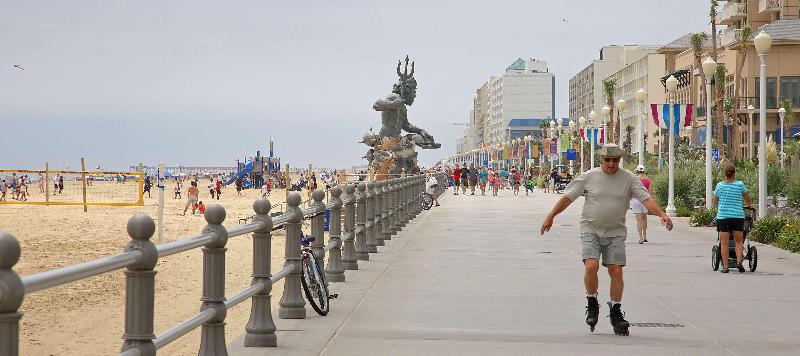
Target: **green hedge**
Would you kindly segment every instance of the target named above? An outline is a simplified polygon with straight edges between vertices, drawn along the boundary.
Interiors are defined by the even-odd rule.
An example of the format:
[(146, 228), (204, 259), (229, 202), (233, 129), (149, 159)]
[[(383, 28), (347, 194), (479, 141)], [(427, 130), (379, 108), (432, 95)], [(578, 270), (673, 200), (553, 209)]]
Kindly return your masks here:
[(710, 226), (711, 222), (716, 218), (717, 210), (716, 208), (708, 209), (703, 208), (694, 211), (691, 215), (690, 222), (691, 226)]
[(786, 250), (794, 252), (800, 252), (800, 228), (797, 227), (797, 223), (793, 224), (795, 225), (790, 225), (785, 228), (784, 229), (777, 239), (775, 245)]
[(789, 221), (783, 217), (772, 217), (768, 216), (756, 221), (749, 235), (749, 238), (754, 241), (769, 244), (775, 243)]

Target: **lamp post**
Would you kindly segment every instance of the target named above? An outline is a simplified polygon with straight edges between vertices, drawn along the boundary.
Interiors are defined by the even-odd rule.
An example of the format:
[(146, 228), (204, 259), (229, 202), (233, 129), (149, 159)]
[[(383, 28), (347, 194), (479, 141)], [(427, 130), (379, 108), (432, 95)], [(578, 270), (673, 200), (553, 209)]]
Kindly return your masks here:
[(562, 162), (561, 163), (562, 155), (560, 150), (561, 148), (561, 135), (563, 124), (563, 119), (561, 118), (556, 119), (557, 125), (556, 134), (557, 146), (558, 162), (559, 166)]
[(748, 159), (752, 160), (754, 157), (754, 148), (753, 143), (754, 139), (753, 122), (753, 117), (755, 109), (752, 104), (747, 107), (748, 115), (748, 124), (749, 128), (748, 137)]
[(710, 116), (711, 100), (711, 83), (717, 64), (711, 57), (707, 57), (703, 64), (703, 70), (706, 76), (706, 112), (705, 149), (705, 205), (707, 209), (711, 209), (712, 205), (712, 176), (711, 163), (712, 159), (711, 148), (711, 126), (712, 121)]
[(783, 169), (784, 167), (784, 118), (786, 113), (786, 109), (782, 106), (778, 111), (779, 116), (780, 120), (780, 137), (781, 141), (780, 152), (780, 168)]
[(646, 91), (642, 88), (637, 91), (635, 95), (639, 106), (637, 109), (637, 114), (639, 114), (638, 126), (637, 135), (638, 165), (644, 165), (643, 157), (644, 145), (644, 115), (641, 111), (641, 107), (646, 99), (647, 95)]
[[(677, 211), (674, 202), (674, 165), (675, 161), (674, 152), (674, 128), (677, 124), (678, 119), (673, 114), (669, 122), (668, 130), (669, 134), (669, 145), (668, 143), (669, 150), (668, 179), (668, 201), (666, 209), (667, 216), (677, 216)], [(669, 101), (672, 108), (675, 104), (675, 95), (679, 81), (672, 75), (666, 80), (666, 84), (669, 94)], [(672, 111), (674, 114), (674, 109)]]
[(594, 168), (594, 148), (595, 144), (594, 143), (596, 130), (595, 130), (597, 122), (596, 120), (596, 116), (597, 116), (594, 110), (592, 110), (589, 114), (589, 125), (592, 130), (592, 136), (590, 142), (590, 169)]
[(759, 150), (758, 154), (759, 158), (759, 164), (758, 168), (759, 174), (759, 178), (758, 182), (759, 188), (759, 200), (758, 217), (761, 218), (765, 216), (766, 212), (766, 145), (766, 58), (772, 42), (771, 38), (765, 31), (761, 31), (754, 39), (754, 45), (759, 55), (760, 61), (760, 90), (759, 113)]
[[(551, 120), (549, 126), (550, 124), (550, 135), (551, 139), (555, 138), (555, 127), (556, 123), (555, 120)], [(550, 163), (551, 168), (555, 167), (552, 159), (553, 152), (551, 152), (548, 158), (548, 160)]]
[[(585, 159), (583, 151), (583, 144), (584, 140), (581, 138), (579, 138), (580, 144), (580, 172), (584, 172), (584, 161)], [(578, 123), (579, 129), (582, 129), (586, 127), (586, 121), (585, 117), (582, 116), (578, 119)]]
[(602, 119), (603, 121), (603, 135), (604, 143), (609, 143), (608, 140), (608, 130), (606, 129), (606, 125), (609, 119), (610, 109), (607, 105), (606, 105), (601, 108)]
[[(570, 120), (570, 121), (568, 125), (569, 131), (568, 129), (569, 134), (568, 135), (569, 143), (568, 145), (570, 149), (572, 148), (571, 145), (571, 141), (573, 136), (572, 134), (575, 128), (575, 124), (574, 120)], [(573, 161), (570, 165), (574, 171), (574, 159)]]

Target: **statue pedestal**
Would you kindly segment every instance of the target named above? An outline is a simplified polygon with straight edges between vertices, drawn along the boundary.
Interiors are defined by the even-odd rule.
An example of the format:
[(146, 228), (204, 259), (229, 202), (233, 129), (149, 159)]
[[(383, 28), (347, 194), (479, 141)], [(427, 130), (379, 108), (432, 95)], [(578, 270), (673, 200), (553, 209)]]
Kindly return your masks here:
[(410, 174), (414, 174), (419, 172), (419, 168), (417, 165), (417, 158), (416, 145), (413, 141), (405, 137), (384, 137), (372, 145), (372, 151), (369, 163), (369, 167), (376, 175), (376, 179), (379, 181), (396, 177), (403, 173)]

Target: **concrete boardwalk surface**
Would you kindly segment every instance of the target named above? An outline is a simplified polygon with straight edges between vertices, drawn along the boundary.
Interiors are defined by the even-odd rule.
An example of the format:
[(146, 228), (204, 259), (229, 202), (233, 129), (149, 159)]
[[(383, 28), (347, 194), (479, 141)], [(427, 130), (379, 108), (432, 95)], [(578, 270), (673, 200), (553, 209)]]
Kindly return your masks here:
[(654, 323), (631, 327), (630, 337), (614, 336), (607, 317), (608, 277), (603, 268), (600, 274), (601, 321), (592, 335), (584, 322), (585, 297), (578, 231), (581, 198), (557, 218), (552, 231), (541, 238), (538, 232), (541, 222), (560, 195), (537, 193), (531, 197), (514, 197), (506, 190), (501, 197), (452, 195), (449, 190), (443, 197), (442, 205), (420, 215), (367, 261), (359, 261), (359, 271), (346, 271), (347, 282), (332, 284), (331, 290), (340, 297), (332, 302), (330, 315), (320, 318), (309, 306), (306, 320), (275, 319), (279, 347), (266, 349), (244, 348), (240, 337), (228, 348), (232, 355), (521, 355), (533, 354), (686, 355), (745, 355), (800, 354), (800, 255), (758, 244), (760, 258), (757, 272), (723, 274), (711, 271), (710, 254), (716, 233), (710, 228), (689, 228), (685, 219), (676, 219), (676, 228), (670, 233), (651, 215), (648, 244), (638, 245), (633, 215), (628, 216), (626, 287), (622, 307), (631, 323)]

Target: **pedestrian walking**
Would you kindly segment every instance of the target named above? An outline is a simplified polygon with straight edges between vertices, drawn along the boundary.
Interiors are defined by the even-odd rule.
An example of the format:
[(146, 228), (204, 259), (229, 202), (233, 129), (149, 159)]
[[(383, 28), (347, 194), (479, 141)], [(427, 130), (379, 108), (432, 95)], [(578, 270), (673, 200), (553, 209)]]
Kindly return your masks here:
[(181, 194), (182, 185), (180, 179), (176, 179), (176, 182), (174, 190), (174, 198), (172, 199), (182, 199)]
[(490, 187), (492, 191), (492, 196), (497, 196), (498, 194), (499, 182), (499, 175), (493, 168), (489, 168), (488, 175), (488, 180)]
[(458, 195), (458, 192), (460, 188), (461, 182), (461, 170), (457, 165), (453, 170), (453, 178), (455, 187), (454, 191), (454, 195)]
[(211, 181), (210, 182), (208, 186), (209, 192), (212, 200), (215, 198), (216, 194), (216, 185), (213, 178), (209, 180)]
[(461, 183), (462, 195), (466, 195), (466, 191), (469, 185), (469, 170), (467, 167), (466, 163), (464, 163), (461, 169), (460, 175), (461, 179)]
[(478, 184), (479, 174), (478, 170), (475, 166), (474, 163), (471, 163), (470, 166), (468, 173), (471, 195), (475, 195), (475, 190)]
[(435, 203), (435, 206), (440, 206), (440, 204), (437, 197), (435, 193), (435, 189), (437, 188), (439, 184), (437, 180), (434, 176), (429, 173), (426, 182), (425, 194), (429, 195), (434, 203)]
[(514, 195), (516, 197), (519, 193), (520, 186), (521, 182), (521, 174), (519, 170), (514, 166), (512, 166), (512, 175), (511, 173), (512, 181), (512, 187)]
[(743, 259), (743, 240), (744, 220), (745, 216), (742, 203), (743, 198), (749, 208), (753, 208), (752, 201), (749, 194), (749, 190), (743, 182), (736, 179), (736, 169), (732, 164), (728, 163), (724, 170), (725, 180), (718, 183), (714, 191), (714, 204), (718, 207), (717, 212), (717, 230), (719, 234), (721, 252), (722, 256), (722, 266), (721, 273), (729, 273), (729, 238), (732, 233), (735, 245), (736, 263), (736, 267), (740, 273), (744, 273), (745, 269), (742, 263)]
[(237, 196), (242, 196), (241, 191), (243, 188), (243, 179), (241, 176), (237, 176), (236, 180), (235, 181), (235, 187), (237, 192)]
[(194, 215), (196, 210), (199, 199), (199, 190), (197, 186), (197, 181), (191, 181), (190, 186), (187, 191), (187, 201), (182, 214), (184, 216), (187, 210), (191, 205), (192, 211), (192, 215)]
[(221, 194), (222, 184), (219, 178), (217, 178), (215, 182), (216, 198), (218, 201), (220, 198)]
[(501, 186), (499, 187), (502, 189), (508, 189), (509, 187), (509, 174), (508, 170), (504, 167), (502, 167), (500, 173), (500, 182)]
[(486, 166), (482, 166), (480, 171), (479, 172), (479, 181), (481, 193), (482, 196), (485, 196), (487, 181), (488, 183), (488, 173), (487, 168)]
[[(649, 211), (639, 200), (632, 196), (631, 199), (631, 209), (635, 215), (638, 233), (639, 235), (639, 245), (648, 242), (647, 237), (647, 216)], [(643, 185), (647, 190), (652, 197), (651, 181), (646, 175), (644, 165), (638, 165), (635, 171)]]
[(624, 285), (622, 269), (626, 264), (625, 243), (627, 232), (625, 221), (631, 195), (638, 199), (651, 211), (660, 217), (667, 230), (672, 230), (673, 225), (671, 220), (661, 209), (638, 178), (629, 171), (620, 168), (620, 158), (626, 154), (616, 144), (606, 144), (597, 153), (602, 157), (601, 166), (585, 172), (569, 184), (564, 195), (555, 205), (542, 224), (540, 234), (543, 235), (552, 228), (554, 218), (580, 196), (585, 195), (580, 224), (580, 235), (582, 246), (582, 258), (584, 265), (584, 281), (587, 299), (586, 314), (586, 322), (593, 332), (599, 315), (598, 292), (598, 273), (601, 257), (603, 266), (607, 267), (611, 281), (610, 286), (609, 317), (615, 334), (627, 336), (629, 324), (625, 319), (621, 307)]

